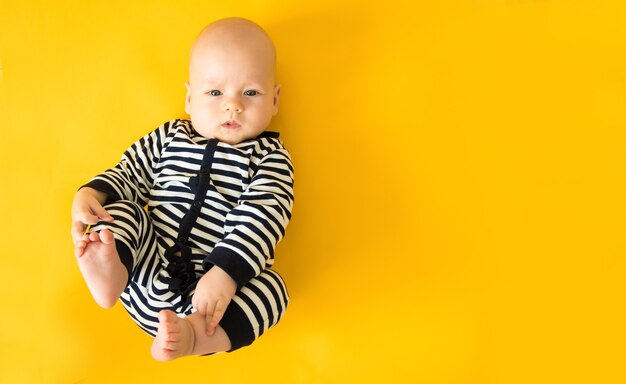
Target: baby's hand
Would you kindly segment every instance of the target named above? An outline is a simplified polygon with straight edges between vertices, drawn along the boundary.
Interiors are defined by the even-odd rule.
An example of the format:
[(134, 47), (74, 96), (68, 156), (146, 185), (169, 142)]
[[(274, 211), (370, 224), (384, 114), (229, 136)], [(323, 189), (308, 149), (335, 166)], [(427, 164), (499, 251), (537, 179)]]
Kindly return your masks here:
[(192, 299), (192, 305), (206, 318), (206, 330), (208, 337), (213, 335), (229, 304), (236, 292), (237, 286), (235, 282), (225, 271), (215, 265), (200, 279), (196, 287), (195, 293)]
[(94, 225), (101, 221), (105, 221), (110, 222), (114, 220), (102, 206), (102, 204), (106, 199), (106, 194), (90, 188), (82, 188), (75, 195), (72, 206), (72, 236), (74, 244), (83, 239), (84, 233), (88, 225)]

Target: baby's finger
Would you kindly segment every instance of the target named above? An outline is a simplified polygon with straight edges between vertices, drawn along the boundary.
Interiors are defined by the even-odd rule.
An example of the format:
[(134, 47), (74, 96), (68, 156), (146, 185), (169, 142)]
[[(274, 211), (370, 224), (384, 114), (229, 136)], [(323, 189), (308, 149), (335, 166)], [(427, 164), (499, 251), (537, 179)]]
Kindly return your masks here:
[(206, 333), (208, 336), (212, 336), (214, 332), (214, 327), (212, 326), (212, 322), (213, 314), (215, 310), (215, 306), (211, 307), (210, 305), (207, 305), (206, 308), (205, 323), (206, 321)]
[(109, 222), (114, 221), (114, 219), (103, 207), (99, 206), (93, 208), (94, 212), (100, 220)]
[(223, 301), (219, 300), (216, 304), (213, 312), (211, 317), (207, 316), (207, 333), (210, 337), (214, 333), (217, 326), (221, 320), (224, 314), (226, 309), (226, 305), (224, 305)]
[(71, 231), (74, 244), (75, 243), (82, 237), (87, 227), (88, 226), (80, 221), (75, 221), (72, 223), (72, 227)]
[(93, 225), (97, 224), (100, 220), (101, 219), (97, 216), (90, 213), (84, 213), (81, 215), (77, 215), (75, 220), (79, 221), (84, 224), (86, 229), (86, 225)]

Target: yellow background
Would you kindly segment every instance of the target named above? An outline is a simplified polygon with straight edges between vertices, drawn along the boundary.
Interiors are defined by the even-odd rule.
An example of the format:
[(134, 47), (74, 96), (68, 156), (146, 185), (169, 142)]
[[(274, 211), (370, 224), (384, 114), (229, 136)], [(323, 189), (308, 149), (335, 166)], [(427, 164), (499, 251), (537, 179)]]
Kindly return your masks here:
[[(0, 381), (8, 383), (214, 382), (253, 383), (622, 383), (626, 381), (625, 251), (626, 209), (626, 4), (622, 1), (528, 0), (352, 1), (22, 1), (0, 0), (0, 267), (2, 290), (0, 333)], [(127, 145), (165, 121), (183, 115), (188, 50), (199, 29), (214, 19), (235, 15), (251, 18), (269, 30), (278, 48), (282, 100), (272, 129), (279, 130), (296, 164), (296, 202), (292, 224), (277, 251), (277, 269), (287, 281), (293, 301), (283, 321), (250, 347), (231, 354), (181, 360), (165, 364), (153, 362), (148, 349), (152, 340), (137, 328), (118, 303), (113, 310), (102, 310), (93, 302), (78, 271), (69, 234), (71, 201), (77, 186), (116, 162)]]

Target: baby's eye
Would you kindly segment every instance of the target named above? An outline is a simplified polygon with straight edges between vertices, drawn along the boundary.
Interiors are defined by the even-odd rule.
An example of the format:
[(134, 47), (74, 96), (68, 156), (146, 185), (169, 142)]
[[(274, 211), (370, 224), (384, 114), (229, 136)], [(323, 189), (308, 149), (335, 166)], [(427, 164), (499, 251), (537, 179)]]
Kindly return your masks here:
[(217, 90), (210, 90), (212, 91), (208, 91), (207, 94), (210, 94), (212, 96), (219, 96), (223, 93), (221, 91)]
[(244, 95), (249, 96), (256, 96), (259, 92), (255, 90), (248, 90), (244, 92)]

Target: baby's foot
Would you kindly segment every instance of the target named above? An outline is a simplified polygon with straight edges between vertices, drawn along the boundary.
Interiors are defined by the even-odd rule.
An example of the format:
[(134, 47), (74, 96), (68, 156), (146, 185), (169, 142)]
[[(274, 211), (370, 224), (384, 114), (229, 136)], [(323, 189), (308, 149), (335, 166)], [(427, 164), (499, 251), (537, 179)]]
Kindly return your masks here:
[(157, 334), (153, 342), (151, 349), (152, 356), (158, 361), (168, 361), (191, 354), (195, 343), (195, 337), (192, 325), (186, 319), (178, 317), (173, 311), (167, 310), (162, 310), (158, 316), (159, 322)]
[(79, 268), (95, 301), (101, 306), (105, 308), (109, 308), (113, 306), (125, 288), (128, 278), (128, 273), (121, 261), (117, 252), (113, 235), (108, 229), (104, 229), (99, 233), (93, 232), (77, 243), (77, 256)]

